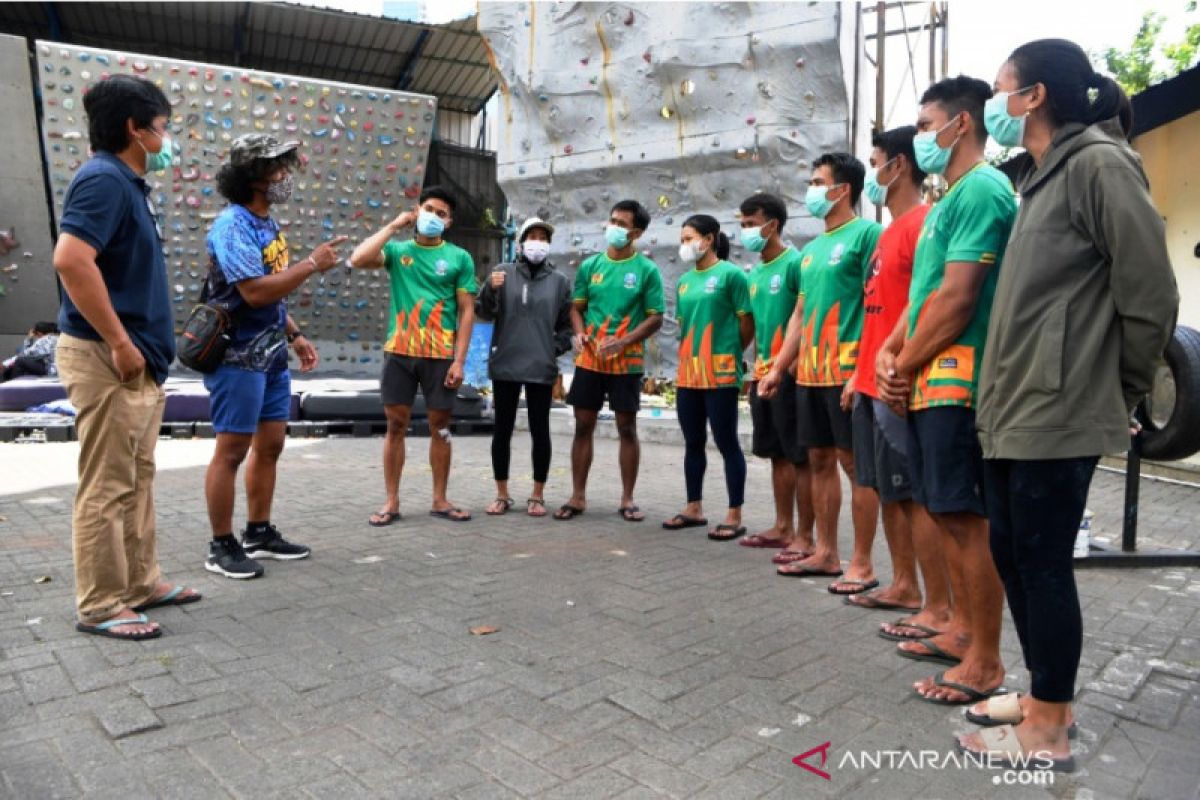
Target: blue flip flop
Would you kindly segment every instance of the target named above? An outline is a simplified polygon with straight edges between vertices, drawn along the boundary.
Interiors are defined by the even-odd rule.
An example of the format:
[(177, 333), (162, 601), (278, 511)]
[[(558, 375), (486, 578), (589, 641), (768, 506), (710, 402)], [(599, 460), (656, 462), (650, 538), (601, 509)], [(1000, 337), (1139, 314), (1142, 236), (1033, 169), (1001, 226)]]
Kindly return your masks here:
[(150, 620), (143, 613), (134, 618), (114, 618), (92, 626), (81, 622), (76, 623), (76, 630), (85, 633), (110, 638), (126, 640), (144, 640), (158, 638), (163, 634), (161, 628), (146, 633), (124, 634), (112, 632), (112, 628), (124, 625), (139, 624), (147, 624)]
[(181, 597), (186, 587), (182, 585), (176, 585), (167, 593), (161, 597), (136, 606), (131, 609), (137, 612), (141, 612), (158, 607), (172, 605), (184, 605), (197, 602), (202, 599), (202, 595), (198, 591), (194, 594)]

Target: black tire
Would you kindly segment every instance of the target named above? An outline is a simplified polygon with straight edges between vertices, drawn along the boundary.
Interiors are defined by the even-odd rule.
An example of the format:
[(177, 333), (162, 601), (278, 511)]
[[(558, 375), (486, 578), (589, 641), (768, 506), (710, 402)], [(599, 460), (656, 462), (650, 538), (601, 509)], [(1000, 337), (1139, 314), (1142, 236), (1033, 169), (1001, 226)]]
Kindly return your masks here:
[(1150, 394), (1143, 403), (1138, 416), (1144, 427), (1142, 451), (1145, 458), (1154, 460), (1169, 461), (1184, 459), (1200, 451), (1200, 331), (1184, 326), (1177, 327), (1165, 350), (1165, 367), (1160, 369)]

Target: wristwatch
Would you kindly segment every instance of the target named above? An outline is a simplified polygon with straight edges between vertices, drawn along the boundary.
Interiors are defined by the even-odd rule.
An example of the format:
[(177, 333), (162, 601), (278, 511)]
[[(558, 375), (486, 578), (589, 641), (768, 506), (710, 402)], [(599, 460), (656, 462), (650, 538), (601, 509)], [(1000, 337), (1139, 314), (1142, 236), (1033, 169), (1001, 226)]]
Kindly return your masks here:
[(294, 332), (286, 334), (286, 339), (289, 344), (293, 343), (296, 339), (304, 336), (303, 332), (299, 329)]

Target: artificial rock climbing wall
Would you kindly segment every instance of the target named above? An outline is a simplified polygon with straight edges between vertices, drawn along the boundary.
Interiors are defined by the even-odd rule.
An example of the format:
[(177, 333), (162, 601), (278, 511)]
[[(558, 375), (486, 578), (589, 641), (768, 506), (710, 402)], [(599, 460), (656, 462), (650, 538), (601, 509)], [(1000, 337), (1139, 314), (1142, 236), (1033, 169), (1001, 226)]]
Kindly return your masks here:
[[(43, 104), (43, 141), (56, 218), (61, 213), (64, 194), (76, 170), (88, 157), (87, 123), (81, 101), (88, 86), (114, 73), (136, 74), (158, 84), (174, 108), (168, 128), (183, 152), (169, 172), (147, 175), (160, 220), (177, 324), (181, 324), (195, 302), (208, 266), (205, 239), (210, 222), (226, 204), (215, 188), (215, 173), (225, 161), (230, 143), (242, 133), (263, 131), (281, 140), (299, 139), (302, 164), (290, 203), (273, 211), (289, 242), (293, 259), (301, 258), (322, 241), (341, 234), (350, 237), (344, 252), (415, 201), (421, 186), (436, 114), (435, 97), (242, 69), (38, 41), (37, 68)], [(384, 273), (337, 268), (309, 281), (290, 298), (289, 312), (321, 350), (324, 370), (376, 375), (381, 364), (390, 295)]]
[[(556, 224), (555, 257), (571, 271), (583, 258), (604, 248), (603, 229), (611, 204), (626, 197), (640, 200), (654, 216), (642, 249), (660, 266), (671, 307), (676, 279), (686, 269), (678, 262), (679, 226), (692, 212), (717, 216), (734, 245), (731, 260), (748, 267), (758, 258), (737, 245), (737, 208), (741, 200), (760, 189), (782, 195), (792, 215), (784, 235), (799, 245), (822, 229), (804, 210), (803, 199), (812, 161), (819, 153), (849, 148), (852, 60), (856, 45), (853, 6), (835, 3), (638, 3), (480, 3), (479, 26), (493, 54), (500, 78), (499, 179), (517, 219), (536, 214)], [(677, 332), (670, 312), (647, 367), (658, 374), (673, 375)]]

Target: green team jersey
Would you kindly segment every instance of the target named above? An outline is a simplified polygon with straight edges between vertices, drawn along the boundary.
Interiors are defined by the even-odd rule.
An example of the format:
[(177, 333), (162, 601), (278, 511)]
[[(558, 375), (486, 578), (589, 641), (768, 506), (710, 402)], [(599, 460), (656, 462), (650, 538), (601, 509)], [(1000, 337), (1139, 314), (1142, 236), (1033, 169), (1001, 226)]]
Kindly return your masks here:
[(755, 265), (749, 275), (749, 294), (755, 325), (756, 358), (753, 373), (753, 380), (759, 380), (771, 369), (784, 341), (788, 323), (795, 308), (800, 289), (800, 253), (790, 246), (769, 262)]
[(974, 262), (990, 266), (970, 321), (956, 340), (916, 373), (909, 409), (918, 410), (940, 406), (975, 407), (979, 373), (1000, 265), (1017, 209), (1013, 188), (1008, 178), (997, 169), (982, 163), (960, 178), (926, 216), (915, 251), (909, 299), (908, 337), (918, 330), (925, 310), (943, 283), (946, 262)]
[(577, 307), (582, 307), (587, 344), (576, 358), (576, 366), (594, 371), (612, 374), (639, 374), (644, 372), (645, 352), (644, 341), (638, 342), (611, 356), (602, 356), (597, 350), (597, 343), (604, 338), (625, 336), (642, 324), (648, 316), (663, 313), (665, 305), (662, 280), (657, 266), (649, 259), (639, 253), (620, 261), (610, 260), (606, 252), (591, 256), (580, 265), (575, 277), (573, 300)]
[(727, 261), (721, 260), (702, 271), (694, 268), (679, 278), (676, 291), (676, 316), (679, 323), (681, 339), (678, 362), (677, 387), (702, 389), (741, 387), (743, 346), (740, 334), (740, 317), (751, 312), (748, 280), (743, 270)]
[(449, 359), (454, 357), (459, 293), (475, 294), (476, 286), (473, 259), (464, 249), (445, 241), (434, 247), (423, 246), (409, 240), (401, 242), (388, 242), (383, 247), (384, 264), (390, 280), (391, 316), (385, 350), (399, 355), (428, 358)]
[(842, 386), (855, 371), (864, 315), (863, 291), (871, 270), (871, 260), (883, 227), (876, 222), (856, 217), (831, 231), (825, 232), (808, 243), (801, 251), (801, 293), (803, 300), (802, 328), (796, 367), (796, 384), (812, 386)]

